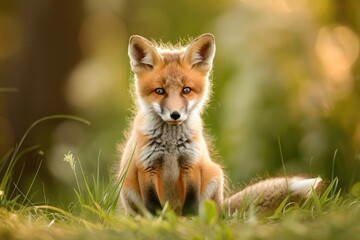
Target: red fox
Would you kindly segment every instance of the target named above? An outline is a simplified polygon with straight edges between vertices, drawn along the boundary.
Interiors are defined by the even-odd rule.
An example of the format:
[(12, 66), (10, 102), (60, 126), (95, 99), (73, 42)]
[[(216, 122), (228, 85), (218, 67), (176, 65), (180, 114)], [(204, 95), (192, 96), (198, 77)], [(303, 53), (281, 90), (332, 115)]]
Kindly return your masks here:
[(245, 199), (257, 201), (257, 205), (262, 208), (271, 207), (286, 198), (289, 193), (294, 196), (306, 197), (312, 188), (316, 189), (322, 180), (318, 178), (307, 179), (298, 177), (269, 179), (253, 185), (234, 195), (228, 199), (224, 200), (224, 190), (226, 183), (222, 166), (211, 159), (208, 141), (203, 131), (202, 112), (209, 99), (211, 88), (210, 74), (215, 53), (215, 40), (213, 34), (203, 34), (184, 47), (164, 46), (150, 41), (140, 36), (132, 36), (129, 41), (128, 51), (131, 67), (135, 80), (136, 114), (133, 121), (127, 142), (122, 150), (119, 173), (125, 173), (120, 193), (122, 205), (127, 212), (140, 213), (145, 209), (154, 214), (163, 207), (166, 202), (179, 215), (198, 214), (200, 202), (207, 199), (214, 201), (220, 211), (224, 210), (233, 212), (242, 205)]

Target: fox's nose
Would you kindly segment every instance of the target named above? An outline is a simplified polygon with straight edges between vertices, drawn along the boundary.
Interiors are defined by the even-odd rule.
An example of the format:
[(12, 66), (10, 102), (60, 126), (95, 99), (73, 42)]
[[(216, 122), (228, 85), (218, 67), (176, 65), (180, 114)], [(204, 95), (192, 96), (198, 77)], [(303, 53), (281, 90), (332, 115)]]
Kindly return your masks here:
[(179, 112), (175, 111), (171, 113), (170, 116), (172, 119), (176, 120), (180, 118), (180, 116), (181, 116)]

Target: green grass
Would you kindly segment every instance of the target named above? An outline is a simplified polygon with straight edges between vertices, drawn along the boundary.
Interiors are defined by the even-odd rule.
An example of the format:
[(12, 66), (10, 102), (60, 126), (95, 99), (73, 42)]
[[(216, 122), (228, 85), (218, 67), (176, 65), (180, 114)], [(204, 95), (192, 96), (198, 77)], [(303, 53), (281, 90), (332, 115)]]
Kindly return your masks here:
[(270, 218), (262, 221), (256, 221), (252, 219), (233, 217), (219, 218), (214, 214), (210, 203), (198, 217), (187, 218), (175, 216), (172, 212), (165, 212), (159, 216), (153, 217), (137, 217), (133, 218), (122, 214), (105, 216), (99, 215), (97, 220), (75, 215), (60, 209), (48, 206), (43, 207), (25, 207), (17, 211), (0, 210), (0, 239), (7, 239), (123, 239), (305, 239), (356, 239), (360, 232), (360, 206), (358, 202), (352, 202), (344, 201), (331, 212), (322, 212), (320, 216), (312, 216), (307, 213), (312, 210), (294, 209), (290, 212), (285, 212), (275, 221)]
[[(61, 115), (41, 119), (32, 125), (25, 134), (19, 145), (7, 153), (0, 162), (0, 170), (4, 170), (5, 174), (0, 183), (0, 239), (353, 239), (360, 238), (360, 183), (355, 184), (350, 194), (341, 193), (337, 188), (337, 179), (334, 179), (322, 193), (318, 194), (314, 191), (309, 199), (300, 203), (293, 203), (285, 199), (276, 210), (269, 215), (263, 216), (255, 216), (253, 207), (247, 210), (240, 210), (232, 215), (219, 216), (215, 206), (211, 201), (202, 202), (199, 216), (193, 217), (178, 217), (170, 210), (166, 208), (156, 216), (147, 215), (131, 217), (116, 209), (121, 183), (121, 177), (118, 181), (114, 179), (107, 184), (100, 182), (99, 170), (88, 179), (85, 175), (80, 161), (75, 158), (71, 152), (64, 155), (64, 159), (69, 165), (69, 169), (73, 171), (76, 182), (74, 189), (74, 202), (67, 209), (46, 204), (34, 204), (31, 200), (33, 184), (32, 182), (26, 192), (11, 192), (9, 187), (14, 181), (12, 177), (15, 164), (24, 154), (36, 150), (37, 146), (21, 150), (22, 142), (33, 127), (45, 120), (64, 118), (89, 124), (82, 119)], [(9, 163), (5, 169), (5, 162)], [(38, 172), (34, 172), (35, 179)], [(101, 159), (98, 155), (98, 164)]]

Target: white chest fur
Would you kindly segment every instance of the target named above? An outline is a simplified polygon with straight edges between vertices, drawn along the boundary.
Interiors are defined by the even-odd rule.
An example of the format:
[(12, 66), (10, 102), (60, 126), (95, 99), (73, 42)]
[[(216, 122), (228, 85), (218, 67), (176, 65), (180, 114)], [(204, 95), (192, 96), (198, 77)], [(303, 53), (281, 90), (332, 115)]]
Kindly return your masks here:
[(148, 169), (157, 166), (163, 166), (164, 163), (172, 162), (172, 165), (177, 163), (179, 165), (188, 165), (194, 162), (199, 154), (199, 148), (194, 140), (194, 132), (186, 121), (179, 125), (178, 126), (170, 125), (159, 119), (152, 119), (151, 124), (143, 127), (142, 130), (143, 134), (149, 139), (145, 145), (141, 148), (140, 159)]

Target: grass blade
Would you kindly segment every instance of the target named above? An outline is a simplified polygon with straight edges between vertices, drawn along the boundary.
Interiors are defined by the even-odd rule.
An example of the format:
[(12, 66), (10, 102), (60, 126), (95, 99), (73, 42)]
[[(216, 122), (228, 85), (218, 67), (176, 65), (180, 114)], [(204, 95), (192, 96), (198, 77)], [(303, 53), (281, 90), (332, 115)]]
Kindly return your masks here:
[(275, 211), (272, 217), (272, 219), (279, 219), (281, 213), (285, 206), (288, 202), (290, 198), (290, 195), (288, 195), (281, 203)]

